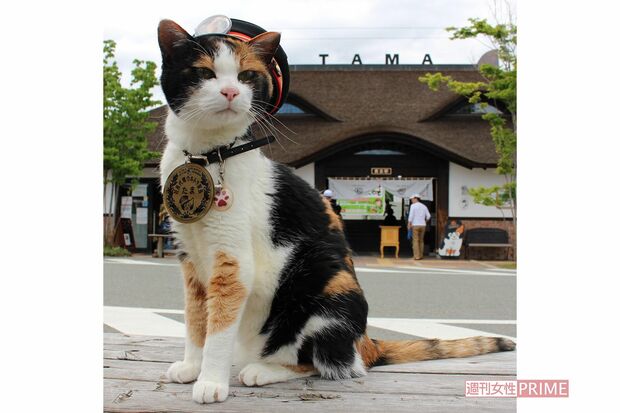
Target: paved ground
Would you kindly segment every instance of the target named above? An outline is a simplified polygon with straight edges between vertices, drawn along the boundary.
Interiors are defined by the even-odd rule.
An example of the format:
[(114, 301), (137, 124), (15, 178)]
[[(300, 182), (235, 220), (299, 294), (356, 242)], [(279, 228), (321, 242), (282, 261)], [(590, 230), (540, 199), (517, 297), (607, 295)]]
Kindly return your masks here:
[[(355, 257), (356, 272), (369, 303), (369, 333), (371, 337), (386, 339), (399, 339), (415, 337), (457, 338), (475, 335), (499, 335), (516, 338), (516, 271), (497, 268), (497, 262), (487, 262), (425, 259), (421, 261), (406, 259), (382, 259), (374, 257)], [(175, 258), (169, 256), (159, 259), (148, 256), (136, 256), (129, 258), (104, 258), (104, 331), (180, 337), (184, 335), (183, 318), (183, 289), (180, 269)]]

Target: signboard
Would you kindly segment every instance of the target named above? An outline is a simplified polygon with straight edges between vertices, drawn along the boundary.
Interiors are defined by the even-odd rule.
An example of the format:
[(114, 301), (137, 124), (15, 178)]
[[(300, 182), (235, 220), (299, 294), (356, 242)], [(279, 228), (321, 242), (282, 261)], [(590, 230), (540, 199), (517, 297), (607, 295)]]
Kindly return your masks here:
[(121, 218), (126, 218), (131, 219), (132, 217), (132, 197), (130, 196), (125, 196), (121, 197)]
[(358, 198), (339, 200), (338, 203), (341, 207), (341, 214), (366, 215), (384, 214), (385, 202), (384, 192), (381, 196), (362, 197)]
[(334, 196), (337, 200), (342, 209), (341, 214), (358, 215), (373, 215), (378, 214), (383, 215), (385, 206), (385, 190), (380, 183), (374, 181), (358, 180), (343, 181), (330, 179), (330, 188), (334, 192)]
[(392, 168), (388, 167), (375, 167), (371, 168), (371, 175), (392, 175)]
[(460, 252), (463, 240), (462, 236), (464, 232), (464, 226), (460, 220), (450, 219), (445, 227), (444, 236), (441, 246), (437, 251), (439, 256), (442, 257), (458, 258), (460, 256)]

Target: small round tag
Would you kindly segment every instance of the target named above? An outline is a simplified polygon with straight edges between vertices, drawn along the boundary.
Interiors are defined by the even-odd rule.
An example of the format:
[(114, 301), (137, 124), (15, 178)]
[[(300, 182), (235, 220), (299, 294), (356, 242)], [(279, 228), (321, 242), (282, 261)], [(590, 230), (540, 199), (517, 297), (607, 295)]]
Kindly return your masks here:
[(220, 211), (224, 211), (228, 210), (231, 206), (233, 201), (233, 196), (232, 191), (228, 188), (220, 186), (216, 186), (213, 204), (213, 209)]
[(199, 165), (191, 163), (186, 163), (174, 169), (168, 178), (165, 184), (163, 193), (164, 205), (170, 216), (178, 222), (183, 223), (191, 223), (197, 221), (206, 215), (213, 203), (214, 197), (214, 186), (212, 178), (208, 171), (203, 167)]

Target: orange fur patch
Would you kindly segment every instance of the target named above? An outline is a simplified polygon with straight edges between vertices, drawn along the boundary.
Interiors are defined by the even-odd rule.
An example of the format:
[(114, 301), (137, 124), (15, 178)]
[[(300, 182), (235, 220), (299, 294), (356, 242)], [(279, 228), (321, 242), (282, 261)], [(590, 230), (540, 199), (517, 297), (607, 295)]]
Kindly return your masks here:
[(352, 272), (354, 272), (354, 264), (351, 256), (349, 255), (347, 255), (344, 259), (346, 265), (348, 269)]
[(194, 265), (188, 260), (184, 260), (181, 264), (182, 271), (184, 276), (185, 286), (185, 321), (188, 327), (188, 333), (190, 338), (196, 346), (200, 347), (204, 346), (207, 332), (207, 319), (208, 315), (207, 304), (207, 291), (205, 287), (198, 279)]
[(214, 63), (213, 59), (209, 56), (203, 54), (194, 62), (192, 66), (198, 68), (207, 68), (211, 70), (214, 70)]
[(389, 362), (391, 364), (406, 363), (404, 362), (427, 360), (443, 358), (435, 346), (438, 340), (419, 340), (415, 341), (381, 341), (381, 349), (384, 356)]
[(295, 372), (300, 373), (317, 372), (316, 368), (311, 364), (304, 364), (300, 365), (285, 365), (283, 366)]
[(239, 278), (239, 268), (238, 261), (232, 256), (218, 250), (215, 257), (215, 266), (214, 273), (209, 282), (207, 293), (207, 306), (209, 314), (209, 320), (207, 334), (211, 334), (219, 332), (227, 328), (235, 321), (247, 295), (247, 290), (241, 282)]
[(340, 218), (333, 210), (330, 202), (326, 198), (322, 198), (323, 202), (325, 206), (325, 211), (329, 218), (329, 223), (328, 227), (331, 229), (335, 229), (343, 231), (343, 226), (342, 222)]
[(369, 338), (367, 334), (364, 334), (361, 338), (356, 341), (355, 344), (357, 350), (363, 360), (364, 364), (367, 368), (371, 366), (380, 358), (381, 354), (380, 350), (376, 344)]
[(425, 360), (466, 357), (485, 354), (500, 351), (514, 349), (514, 345), (511, 341), (494, 337), (485, 337), (477, 336), (463, 339), (449, 340), (440, 340), (436, 339), (409, 341), (379, 341), (379, 350), (389, 363), (400, 363)]
[(323, 291), (326, 295), (332, 295), (343, 294), (354, 291), (357, 292), (361, 292), (361, 288), (351, 273), (344, 271), (340, 271), (329, 280)]
[[(235, 42), (237, 46), (235, 52), (239, 62), (239, 72), (250, 70), (257, 72), (270, 79), (270, 76), (267, 68), (257, 54), (258, 52), (251, 47), (251, 45), (246, 42), (240, 40)], [(273, 86), (271, 80), (268, 83), (268, 93), (270, 97), (273, 93)]]

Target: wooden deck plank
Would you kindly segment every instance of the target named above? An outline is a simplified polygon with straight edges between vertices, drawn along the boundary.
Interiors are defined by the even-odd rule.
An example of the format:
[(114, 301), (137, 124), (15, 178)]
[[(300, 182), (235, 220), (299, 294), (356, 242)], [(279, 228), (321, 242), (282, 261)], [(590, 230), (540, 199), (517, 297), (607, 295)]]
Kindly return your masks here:
[[(447, 395), (462, 396), (465, 390), (465, 380), (511, 380), (515, 376), (474, 376), (443, 374), (401, 373), (388, 373), (370, 374), (360, 378), (345, 380), (325, 380), (318, 377), (313, 377), (262, 386), (262, 388), (301, 390), (348, 392), (357, 393), (370, 391), (388, 394), (405, 394)], [(108, 379), (121, 380), (147, 381), (155, 383), (167, 383), (165, 372), (170, 364), (166, 363), (120, 360), (105, 360), (104, 377)], [(239, 367), (234, 366), (229, 381), (231, 387), (245, 387), (238, 380)]]
[(225, 402), (208, 405), (199, 405), (191, 400), (191, 385), (171, 384), (161, 384), (150, 382), (128, 381), (106, 379), (104, 383), (105, 412), (159, 412), (164, 411), (187, 412), (269, 412), (273, 413), (278, 412), (349, 412), (444, 412), (457, 410), (461, 413), (478, 412), (515, 412), (517, 402), (513, 399), (477, 399), (458, 396), (417, 395), (397, 395), (367, 392), (361, 393), (304, 390), (300, 391), (284, 389), (237, 387), (231, 388), (229, 397)]
[(167, 383), (165, 373), (170, 363), (183, 357), (183, 339), (161, 337), (127, 336), (115, 333), (106, 333), (104, 345), (104, 409), (111, 412), (154, 411), (169, 411), (266, 412), (293, 411), (297, 412), (316, 411), (334, 412), (353, 411), (375, 412), (395, 411), (442, 412), (456, 410), (462, 412), (516, 412), (516, 400), (510, 399), (464, 398), (465, 380), (515, 380), (515, 352), (501, 353), (462, 359), (437, 360), (373, 368), (366, 377), (348, 380), (332, 381), (313, 377), (258, 387), (247, 387), (240, 384), (237, 378), (239, 367), (233, 366), (230, 382), (230, 396), (226, 402), (213, 405), (199, 405), (191, 400), (192, 384)]

